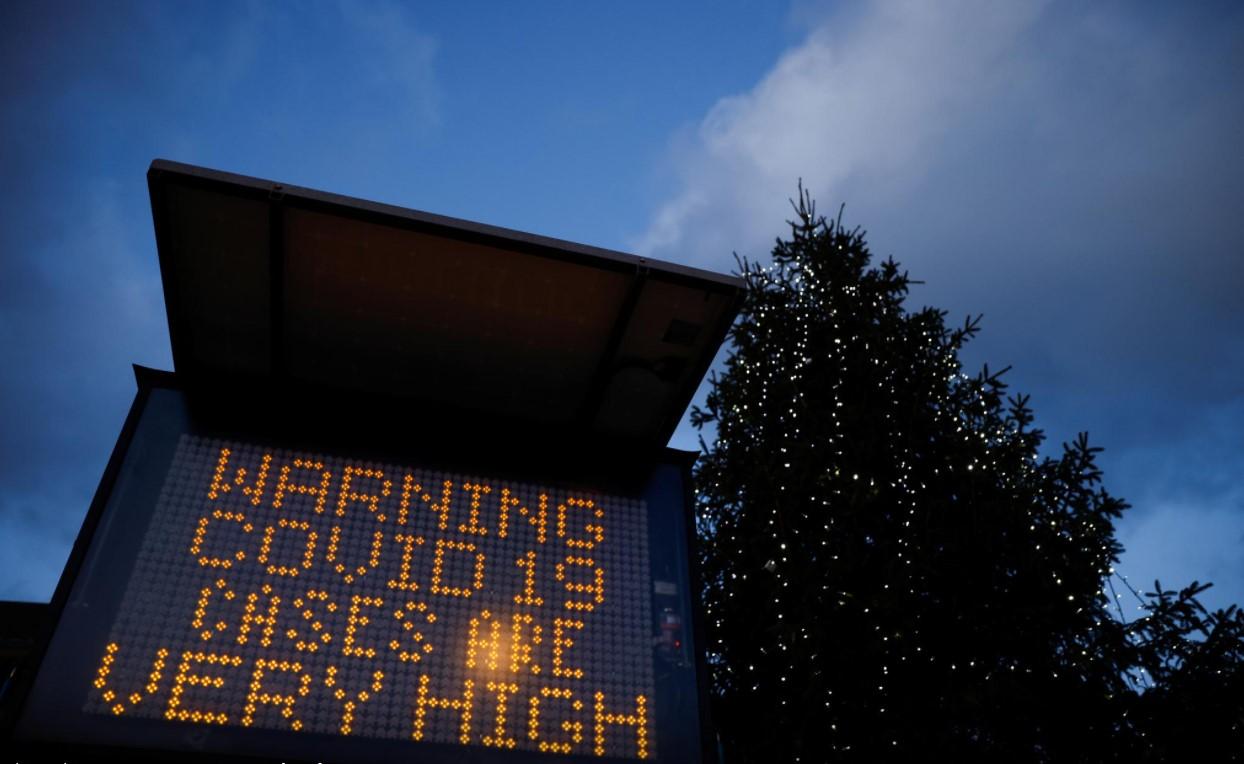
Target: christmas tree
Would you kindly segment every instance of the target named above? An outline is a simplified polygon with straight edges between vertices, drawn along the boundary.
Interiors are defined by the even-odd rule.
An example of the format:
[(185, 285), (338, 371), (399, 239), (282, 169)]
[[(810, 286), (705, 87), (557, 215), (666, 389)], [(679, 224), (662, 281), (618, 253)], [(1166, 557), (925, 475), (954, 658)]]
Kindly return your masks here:
[(964, 373), (957, 354), (978, 329), (977, 319), (949, 329), (942, 310), (905, 310), (910, 279), (892, 259), (873, 266), (863, 233), (818, 216), (802, 188), (788, 239), (777, 241), (768, 266), (739, 261), (748, 294), (731, 336), (733, 350), (692, 422), (702, 429), (702, 457), (696, 469), (697, 513), (716, 727), (729, 762), (914, 760), (1047, 761), (1161, 760), (1188, 747), (1178, 730), (1195, 730), (1206, 751), (1242, 751), (1244, 620), (1236, 610), (1207, 614), (1194, 599), (1200, 587), (1143, 598), (1149, 617), (1128, 623), (1117, 604), (1115, 564), (1121, 551), (1112, 523), (1128, 505), (1103, 489), (1094, 449), (1082, 434), (1053, 458), (1041, 457), (1043, 437), (1023, 396), (1008, 397), (1000, 372)]

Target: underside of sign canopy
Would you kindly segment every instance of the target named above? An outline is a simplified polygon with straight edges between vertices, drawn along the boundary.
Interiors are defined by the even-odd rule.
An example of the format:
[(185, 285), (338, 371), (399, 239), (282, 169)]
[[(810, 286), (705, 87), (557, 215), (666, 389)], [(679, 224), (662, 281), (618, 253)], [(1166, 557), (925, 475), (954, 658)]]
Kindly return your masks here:
[(147, 172), (175, 367), (179, 377), (193, 381), (244, 380), (381, 397), (424, 407), (438, 416), (526, 423), (553, 432), (588, 434), (619, 444), (661, 446), (668, 440), (727, 332), (743, 295), (741, 279), (617, 252), (337, 195), (156, 159)]

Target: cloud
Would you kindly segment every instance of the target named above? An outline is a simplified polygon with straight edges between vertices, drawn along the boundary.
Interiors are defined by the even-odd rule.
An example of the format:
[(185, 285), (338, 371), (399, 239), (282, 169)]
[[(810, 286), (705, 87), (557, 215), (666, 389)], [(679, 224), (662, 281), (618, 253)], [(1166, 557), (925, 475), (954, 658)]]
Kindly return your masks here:
[[(721, 268), (731, 266), (730, 252), (763, 257), (790, 214), (787, 202), (799, 177), (826, 209), (847, 201), (846, 221), (871, 228), (874, 251), (894, 255), (929, 285), (915, 295), (958, 313), (987, 312), (987, 331), (1005, 330), (1008, 343), (1040, 357), (1045, 381), (1064, 381), (1104, 358), (1091, 372), (1102, 383), (1142, 378), (1170, 394), (1184, 383), (1178, 369), (1196, 366), (1217, 399), (1242, 392), (1235, 370), (1244, 362), (1244, 339), (1230, 329), (1244, 321), (1244, 261), (1232, 211), (1244, 196), (1244, 160), (1233, 145), (1244, 126), (1244, 101), (1238, 84), (1244, 61), (1238, 45), (1239, 13), (1228, 24), (1207, 14), (1186, 19), (1087, 11), (1056, 5), (882, 3), (836, 11), (784, 56), (753, 90), (721, 100), (671, 154), (679, 183), (634, 245), (641, 253)], [(1204, 334), (1218, 334), (1214, 363), (1206, 363)], [(1169, 364), (1153, 364), (1154, 352), (1168, 353)]]
[[(1239, 46), (1244, 13), (1230, 6), (955, 2), (901, 2), (797, 7), (810, 31), (748, 91), (719, 100), (699, 123), (679, 136), (667, 157), (677, 180), (634, 245), (640, 253), (720, 269), (733, 268), (732, 252), (763, 260), (784, 226), (799, 177), (827, 213), (846, 201), (845, 223), (869, 228), (874, 254), (894, 256), (926, 285), (915, 288), (910, 302), (946, 308), (952, 318), (984, 312), (984, 333), (965, 353), (967, 365), (1013, 366), (1012, 387), (1033, 394), (1039, 424), (1051, 435), (1051, 450), (1083, 429), (1105, 448), (1106, 486), (1136, 504), (1121, 526), (1121, 537), (1136, 548), (1125, 560), (1130, 575), (1144, 581), (1148, 565), (1207, 580), (1211, 566), (1221, 577), (1218, 595), (1244, 601), (1244, 570), (1196, 556), (1244, 536), (1244, 506), (1221, 483), (1244, 463), (1244, 333), (1244, 232), (1235, 219), (1244, 200), (1244, 155), (1237, 146), (1244, 129), (1244, 49)], [(1155, 551), (1175, 541), (1189, 546), (1160, 555)], [(1162, 536), (1181, 521), (1189, 530)]]
[(1005, 53), (1034, 18), (1037, 6), (945, 4), (902, 2), (840, 13), (812, 31), (805, 42), (787, 53), (752, 91), (719, 100), (701, 123), (692, 146), (679, 146), (682, 187), (656, 214), (654, 223), (635, 245), (640, 252), (705, 263), (719, 262), (732, 247), (761, 248), (777, 230), (795, 179), (801, 176), (822, 199), (862, 183), (896, 193), (928, 170), (929, 157), (944, 137), (960, 123), (964, 109), (1000, 86)]

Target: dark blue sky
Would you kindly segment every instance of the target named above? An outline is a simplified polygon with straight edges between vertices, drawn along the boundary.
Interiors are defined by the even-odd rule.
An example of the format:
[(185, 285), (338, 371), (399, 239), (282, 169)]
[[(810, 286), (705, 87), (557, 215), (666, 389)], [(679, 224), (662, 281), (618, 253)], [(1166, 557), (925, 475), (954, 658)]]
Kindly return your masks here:
[[(1106, 485), (1135, 505), (1120, 524), (1125, 573), (1139, 586), (1212, 579), (1211, 604), (1244, 601), (1244, 225), (1244, 15), (1235, 3), (842, 3), (802, 0), (790, 6), (741, 1), (711, 3), (541, 4), (9, 3), (0, 8), (0, 353), (0, 598), (48, 598), (133, 394), (129, 363), (170, 366), (144, 171), (159, 156), (723, 270), (733, 267), (732, 251), (763, 258), (782, 227), (799, 177), (828, 211), (846, 202), (845, 222), (867, 228), (875, 253), (893, 255), (920, 280), (911, 303), (985, 315), (983, 336), (966, 353), (969, 364), (1013, 365), (1013, 388), (1028, 392), (1054, 447), (1084, 429), (1105, 451)], [(695, 442), (684, 426), (674, 445)]]

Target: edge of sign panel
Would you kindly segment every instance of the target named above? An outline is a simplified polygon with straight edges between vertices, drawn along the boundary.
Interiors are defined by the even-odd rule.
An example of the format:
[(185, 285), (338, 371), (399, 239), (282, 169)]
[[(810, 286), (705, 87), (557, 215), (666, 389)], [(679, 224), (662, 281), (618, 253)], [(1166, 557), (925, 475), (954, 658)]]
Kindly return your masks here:
[[(175, 375), (136, 368), (138, 390), (133, 404), (53, 597), (51, 626), (36, 655), (16, 678), (2, 704), (5, 708), (1, 741), (18, 742), (23, 760), (46, 758), (61, 761), (69, 756), (78, 761), (111, 760), (121, 756), (129, 760), (229, 760), (242, 761), (255, 760), (254, 756), (233, 755), (231, 759), (218, 749), (198, 753), (186, 749), (185, 734), (163, 736), (165, 741), (179, 739), (179, 745), (170, 748), (130, 746), (127, 740), (123, 745), (67, 744), (51, 736), (15, 740), (12, 735), (21, 734), (23, 713), (29, 706), (53, 639), (62, 625), (66, 608), (81, 576), (89, 583), (92, 572), (82, 569), (99, 552), (92, 547), (101, 531), (100, 523), (113, 521), (103, 516), (114, 502), (114, 489), (124, 489), (126, 463), (155, 389), (177, 390), (179, 405), (188, 413), (194, 408), (196, 395), (187, 391)], [(696, 606), (694, 592), (698, 591), (698, 573), (694, 548), (695, 541), (689, 475), (693, 454), (666, 449), (641, 464), (630, 464), (624, 472), (645, 472), (645, 490), (637, 491), (632, 480), (630, 489), (623, 489), (624, 480), (615, 484), (628, 495), (660, 497), (675, 487), (681, 494), (673, 504), (666, 502), (667, 508), (682, 504), (682, 518), (670, 517), (674, 534), (686, 536), (680, 551), (677, 543), (672, 546), (674, 553), (664, 564), (674, 566), (677, 584), (682, 593), (672, 602), (682, 615), (684, 624), (681, 652), (677, 654), (682, 670), (676, 682), (663, 685), (655, 691), (659, 715), (661, 703), (671, 703), (670, 692), (696, 704), (694, 709), (698, 730), (680, 730), (681, 740), (658, 740), (656, 761), (682, 761), (697, 754), (705, 762), (716, 760), (708, 717), (704, 659), (699, 647), (702, 631), (701, 614)], [(362, 745), (355, 749), (336, 739), (338, 745), (312, 750), (291, 751), (287, 757), (280, 748), (287, 732), (253, 733), (250, 737), (233, 732), (225, 735), (225, 739), (240, 739), (256, 744), (252, 749), (238, 743), (229, 750), (246, 750), (261, 757), (277, 757), (283, 760), (317, 760), (321, 754), (329, 760), (349, 761), (354, 751), (361, 751), (360, 759), (377, 760), (394, 754), (396, 743)], [(404, 746), (401, 753), (421, 761), (508, 761), (516, 764), (549, 760), (549, 753), (498, 751), (478, 747), (440, 746), (425, 743), (420, 747)], [(570, 460), (569, 472), (552, 468), (543, 472), (533, 472), (529, 466), (520, 466), (509, 474), (516, 479), (556, 484), (574, 483), (574, 461)], [(211, 436), (213, 426), (199, 427), (204, 422), (203, 411), (190, 415), (180, 433)], [(262, 428), (253, 433), (230, 422), (225, 431), (261, 442), (266, 439)], [(339, 443), (334, 431), (332, 441), (337, 445), (328, 451), (356, 453), (351, 439), (366, 432), (344, 436)], [(427, 460), (424, 456), (386, 446), (381, 448), (389, 458)], [(587, 753), (555, 757), (570, 761), (591, 761), (624, 760), (591, 756), (589, 745)], [(659, 612), (660, 602), (651, 587), (647, 594), (654, 616)], [(659, 735), (669, 734), (666, 728), (657, 726), (660, 721), (654, 717), (653, 728)], [(658, 573), (655, 559), (649, 564), (654, 583)], [(653, 654), (653, 671), (660, 671), (663, 665)], [(146, 724), (146, 729), (171, 723), (159, 721)], [(114, 596), (119, 604), (123, 587), (118, 585)], [(109, 622), (118, 615), (119, 609), (106, 613)], [(655, 619), (650, 618), (649, 628), (658, 634)], [(58, 668), (49, 664), (49, 675), (55, 676)], [(681, 711), (678, 716), (684, 723), (691, 720)], [(67, 703), (80, 710), (81, 704), (76, 700)], [(658, 529), (649, 527), (650, 540)], [(131, 577), (127, 575), (116, 583), (122, 584)], [(655, 515), (653, 510), (647, 510), (650, 521)], [(96, 655), (87, 662), (98, 662)], [(138, 565), (135, 557), (129, 564)], [(187, 728), (178, 726), (182, 734)], [(659, 530), (668, 533), (671, 527)], [(160, 483), (166, 479), (161, 472)], [(135, 729), (145, 729), (141, 723)]]
[[(744, 279), (621, 252), (245, 176), (157, 159), (151, 163), (148, 179), (174, 365), (179, 374), (265, 376), (395, 394), (473, 409), (478, 406), (565, 424), (570, 431), (590, 428), (645, 448), (659, 448), (671, 436), (728, 331), (744, 293)], [(483, 363), (473, 352), (507, 366), (520, 384), (487, 398), (479, 387)], [(485, 278), (479, 289), (442, 303), (436, 285), (465, 269)], [(556, 303), (549, 289), (574, 296), (565, 309), (581, 309), (574, 321), (534, 308)], [(307, 294), (307, 271), (328, 266), (353, 269), (346, 278), (323, 272), (314, 295)], [(429, 379), (420, 373), (422, 357), (440, 357), (445, 374)], [(650, 375), (642, 392), (630, 378), (637, 360)], [(456, 334), (430, 325), (451, 316)], [(381, 352), (387, 344), (406, 346), (404, 354)], [(330, 292), (319, 287), (334, 280), (345, 286)], [(356, 369), (351, 352), (368, 358)]]

